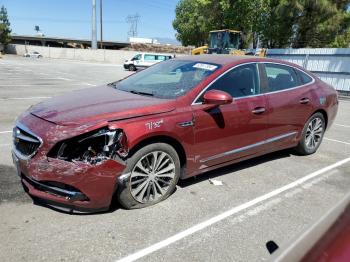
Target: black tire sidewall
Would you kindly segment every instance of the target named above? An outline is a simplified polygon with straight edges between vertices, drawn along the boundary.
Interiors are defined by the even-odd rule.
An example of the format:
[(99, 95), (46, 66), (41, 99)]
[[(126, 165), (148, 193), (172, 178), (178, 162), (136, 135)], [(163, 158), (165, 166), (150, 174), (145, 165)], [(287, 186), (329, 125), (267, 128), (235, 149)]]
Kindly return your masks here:
[(165, 194), (157, 200), (149, 203), (141, 203), (135, 200), (132, 195), (130, 189), (130, 177), (123, 183), (118, 183), (117, 193), (118, 201), (124, 208), (129, 209), (142, 208), (153, 205), (162, 201), (169, 197), (173, 193), (175, 189), (181, 173), (181, 168), (179, 156), (174, 148), (168, 144), (164, 143), (154, 143), (146, 146), (140, 149), (136, 152), (127, 160), (127, 164), (125, 170), (124, 168), (123, 175), (131, 172), (138, 161), (144, 156), (154, 151), (162, 151), (170, 155), (174, 161), (175, 167), (175, 177), (166, 194)]
[(129, 70), (132, 71), (136, 71), (136, 69), (135, 65), (131, 64), (130, 66), (129, 64)]

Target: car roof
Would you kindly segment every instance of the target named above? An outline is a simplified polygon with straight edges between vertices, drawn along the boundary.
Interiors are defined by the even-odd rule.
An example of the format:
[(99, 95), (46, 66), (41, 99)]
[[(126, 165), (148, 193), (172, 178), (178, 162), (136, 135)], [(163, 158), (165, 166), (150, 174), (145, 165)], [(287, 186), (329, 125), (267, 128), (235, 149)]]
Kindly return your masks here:
[(173, 54), (167, 53), (162, 53), (148, 52), (141, 52), (137, 54), (142, 54), (146, 55), (144, 54), (149, 55), (160, 55), (169, 56), (173, 56)]
[(268, 61), (272, 61), (277, 62), (277, 61), (270, 59), (263, 58), (254, 56), (243, 56), (227, 55), (207, 54), (205, 55), (201, 55), (181, 56), (176, 58), (179, 60), (184, 60), (198, 62), (202, 62), (213, 63), (221, 65), (225, 65), (234, 63), (235, 62), (245, 62)]

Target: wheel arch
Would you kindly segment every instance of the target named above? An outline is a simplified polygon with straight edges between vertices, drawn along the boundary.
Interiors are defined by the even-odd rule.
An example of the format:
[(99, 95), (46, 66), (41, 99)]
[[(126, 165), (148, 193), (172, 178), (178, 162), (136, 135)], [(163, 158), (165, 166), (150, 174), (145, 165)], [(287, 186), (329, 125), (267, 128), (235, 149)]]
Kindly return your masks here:
[(164, 143), (168, 144), (174, 148), (178, 155), (180, 160), (180, 164), (183, 168), (186, 164), (186, 153), (184, 148), (180, 142), (176, 139), (170, 136), (164, 135), (157, 135), (155, 136), (148, 137), (144, 139), (143, 139), (136, 144), (131, 148), (129, 152), (129, 156), (133, 155), (136, 152), (141, 148), (147, 145), (155, 143)]
[(326, 111), (327, 110), (321, 109), (316, 110), (315, 113), (314, 111), (310, 117), (315, 114), (317, 113), (321, 113), (323, 116), (325, 120), (325, 127), (327, 130), (328, 124), (328, 115)]

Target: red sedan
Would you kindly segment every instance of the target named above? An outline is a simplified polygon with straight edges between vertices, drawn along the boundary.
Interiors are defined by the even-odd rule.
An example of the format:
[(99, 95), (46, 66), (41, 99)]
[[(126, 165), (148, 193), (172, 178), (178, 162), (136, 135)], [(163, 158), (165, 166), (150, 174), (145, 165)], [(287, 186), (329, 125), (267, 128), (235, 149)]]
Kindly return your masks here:
[(120, 81), (101, 87), (81, 90), (48, 100), (32, 107), (18, 118), (13, 134), (14, 139), (13, 158), (25, 190), (33, 197), (55, 207), (67, 207), (71, 210), (88, 211), (107, 210), (114, 198), (124, 207), (129, 209), (149, 206), (166, 199), (174, 190), (179, 179), (185, 179), (213, 169), (282, 149), (293, 148), (300, 154), (305, 155), (315, 153), (321, 143), (325, 130), (332, 124), (337, 112), (338, 100), (336, 91), (311, 73), (296, 65), (272, 59), (218, 55), (204, 55), (179, 58), (160, 63)]

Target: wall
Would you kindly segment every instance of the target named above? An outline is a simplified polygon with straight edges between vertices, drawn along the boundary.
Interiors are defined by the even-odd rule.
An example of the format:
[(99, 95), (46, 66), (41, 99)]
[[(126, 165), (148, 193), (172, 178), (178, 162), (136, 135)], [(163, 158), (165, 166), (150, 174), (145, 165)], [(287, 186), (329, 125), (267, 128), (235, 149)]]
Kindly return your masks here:
[[(324, 81), (334, 86), (337, 90), (350, 95), (350, 48), (324, 48), (320, 49), (268, 49), (268, 57), (284, 60), (297, 64), (313, 72), (317, 75)], [(110, 50), (72, 49), (74, 48), (60, 48), (12, 44), (7, 47), (7, 52), (12, 54), (23, 55), (26, 51), (30, 52), (37, 51), (45, 57), (52, 58), (70, 59), (74, 60), (104, 62), (118, 64), (122, 64), (127, 59), (128, 59), (140, 52), (134, 51)]]
[(40, 53), (43, 57), (61, 59), (67, 59), (85, 61), (106, 62), (108, 63), (123, 64), (125, 60), (131, 58), (139, 52), (134, 51), (112, 50), (106, 50), (102, 49), (98, 50), (85, 49), (63, 48), (37, 46), (26, 45), (9, 44), (6, 50), (7, 53), (12, 54), (22, 55), (27, 52), (31, 52), (36, 51)]
[(313, 72), (324, 81), (334, 86), (337, 90), (342, 92), (345, 94), (350, 94), (350, 48), (319, 48), (313, 49), (268, 49), (268, 57), (275, 58), (298, 64), (299, 65)]

